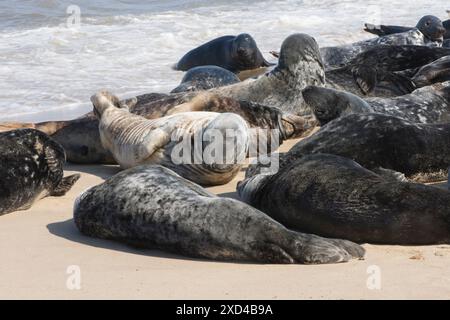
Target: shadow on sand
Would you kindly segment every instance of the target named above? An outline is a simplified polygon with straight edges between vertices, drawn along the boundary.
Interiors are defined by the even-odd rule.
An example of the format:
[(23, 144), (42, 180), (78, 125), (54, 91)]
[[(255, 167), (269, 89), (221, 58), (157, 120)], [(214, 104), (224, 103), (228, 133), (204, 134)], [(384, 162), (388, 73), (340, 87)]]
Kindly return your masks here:
[(113, 176), (122, 170), (120, 168), (118, 165), (83, 165), (77, 164), (67, 163), (64, 168), (64, 170), (71, 171), (79, 172), (97, 176), (103, 179), (107, 179)]
[[(47, 228), (51, 234), (67, 240), (83, 244), (88, 246), (105, 249), (117, 251), (144, 256), (169, 259), (184, 260), (197, 262), (220, 263), (227, 263), (226, 262), (209, 260), (200, 258), (192, 258), (170, 253), (168, 253), (155, 249), (142, 249), (110, 240), (99, 239), (86, 236), (79, 232), (72, 218), (68, 220), (49, 224), (48, 223)], [(232, 264), (234, 262), (227, 262)]]

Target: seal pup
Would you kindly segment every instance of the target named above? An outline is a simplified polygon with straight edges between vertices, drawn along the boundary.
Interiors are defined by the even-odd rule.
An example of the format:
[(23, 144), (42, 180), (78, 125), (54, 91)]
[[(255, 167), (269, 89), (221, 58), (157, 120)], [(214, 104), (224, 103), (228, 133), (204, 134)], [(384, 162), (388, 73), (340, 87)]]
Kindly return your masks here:
[(445, 123), (450, 122), (450, 81), (417, 89), (413, 93), (399, 97), (387, 98), (369, 98), (363, 99), (353, 94), (347, 92), (321, 87), (310, 86), (303, 90), (303, 94), (305, 101), (313, 111), (315, 118), (319, 121), (322, 126), (335, 119), (342, 116), (353, 113), (371, 113), (375, 112), (399, 117), (415, 123)]
[(21, 129), (0, 133), (0, 175), (2, 178), (0, 184), (0, 216), (15, 211), (29, 209), (37, 201), (48, 196), (62, 196), (71, 189), (75, 182), (79, 179), (80, 175), (76, 174), (64, 178), (63, 165), (65, 161), (65, 156), (63, 148), (57, 143), (42, 132), (32, 129)]
[(212, 40), (186, 53), (175, 66), (175, 70), (186, 71), (195, 67), (209, 65), (215, 65), (236, 73), (247, 70), (270, 66), (271, 64), (265, 60), (256, 43), (251, 35), (244, 33), (236, 36), (223, 36)]
[[(180, 113), (165, 117), (151, 120), (132, 114), (126, 109), (117, 104), (117, 98), (107, 92), (101, 92), (91, 97), (95, 113), (99, 120), (100, 139), (104, 148), (110, 151), (117, 163), (124, 169), (130, 168), (142, 164), (160, 164), (173, 170), (182, 176), (202, 185), (218, 185), (225, 184), (234, 178), (241, 168), (249, 147), (249, 128), (246, 122), (240, 116), (230, 113), (194, 112)], [(197, 153), (196, 142), (200, 143), (201, 155)], [(229, 142), (231, 132), (233, 141)], [(182, 149), (187, 142), (188, 148)], [(204, 156), (211, 155), (210, 160)], [(223, 154), (219, 155), (219, 148)], [(219, 132), (221, 137), (216, 137)]]
[(196, 258), (203, 258), (222, 261), (248, 261), (260, 263), (287, 264), (299, 263), (316, 264), (346, 262), (353, 258), (361, 258), (365, 255), (363, 248), (349, 241), (322, 238), (314, 235), (298, 233), (287, 229), (263, 213), (237, 200), (217, 197), (199, 186), (184, 179), (172, 171), (160, 166), (147, 165), (133, 168), (122, 172), (83, 193), (76, 199), (74, 207), (74, 221), (78, 229), (87, 236), (118, 241), (141, 248), (158, 249)]
[(238, 185), (238, 193), (245, 202), (264, 212), (287, 227), (302, 232), (317, 234), (324, 237), (341, 238), (360, 243), (368, 243), (402, 245), (415, 245), (446, 244), (450, 243), (450, 192), (436, 187), (406, 182), (401, 182), (376, 174), (350, 159), (328, 154), (313, 154), (299, 158), (285, 165), (275, 175), (255, 175), (249, 177)]
[(442, 46), (443, 40), (443, 36), (446, 31), (438, 17), (434, 17), (432, 18), (440, 21), (436, 21), (435, 34), (433, 34), (433, 39), (429, 38), (418, 29), (415, 28), (407, 32), (383, 36), (378, 38), (362, 41), (347, 45), (332, 47), (324, 47), (320, 50), (324, 63), (327, 68), (331, 68), (344, 66), (360, 53), (379, 45), (405, 45), (432, 46), (438, 47)]
[[(441, 25), (446, 30), (443, 36), (444, 39), (450, 39), (450, 20), (441, 21), (434, 16), (425, 16), (421, 18), (416, 26), (424, 35), (430, 39), (438, 40), (439, 38)], [(397, 26), (387, 25), (376, 25), (365, 23), (364, 31), (380, 36), (383, 36), (411, 31), (414, 27)]]
[(337, 155), (355, 160), (364, 167), (371, 170), (382, 168), (402, 173), (410, 180), (421, 182), (445, 181), (450, 160), (450, 123), (440, 124), (423, 124), (411, 122), (401, 118), (377, 113), (368, 114), (350, 114), (339, 118), (330, 122), (324, 126), (315, 134), (297, 143), (280, 161), (280, 167), (285, 163), (289, 163), (303, 156), (310, 154), (325, 153)]
[(206, 90), (213, 88), (232, 84), (240, 82), (240, 80), (236, 74), (223, 68), (216, 66), (202, 66), (198, 67), (195, 67), (189, 70), (184, 76), (179, 86), (172, 90), (171, 93), (175, 93)]

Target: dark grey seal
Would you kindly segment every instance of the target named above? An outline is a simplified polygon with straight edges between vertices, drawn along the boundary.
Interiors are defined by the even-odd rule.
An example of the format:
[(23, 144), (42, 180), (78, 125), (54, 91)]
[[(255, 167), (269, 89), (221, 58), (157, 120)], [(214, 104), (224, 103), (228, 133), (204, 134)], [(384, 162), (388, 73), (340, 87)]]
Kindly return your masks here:
[(218, 66), (233, 72), (236, 72), (270, 66), (271, 64), (265, 60), (262, 54), (258, 48), (254, 39), (248, 34), (244, 33), (237, 36), (223, 36), (210, 41), (190, 51), (182, 57), (175, 67), (176, 70), (186, 71), (194, 67), (209, 65), (213, 65)]
[[(288, 227), (303, 232), (316, 234), (327, 237), (342, 238), (359, 243), (368, 243), (406, 245), (450, 244), (450, 192), (436, 187), (406, 182), (401, 182), (377, 174), (364, 168), (352, 160), (335, 155), (323, 154), (303, 156), (290, 162), (273, 175), (254, 175), (239, 184), (238, 191), (243, 200)], [(361, 142), (356, 139), (355, 144)]]
[(442, 46), (443, 40), (443, 36), (446, 31), (438, 17), (429, 17), (424, 20), (425, 25), (428, 20), (433, 20), (433, 26), (429, 28), (433, 38), (430, 38), (426, 35), (416, 28), (402, 33), (388, 35), (364, 41), (357, 42), (352, 44), (334, 47), (325, 47), (321, 48), (321, 53), (324, 63), (327, 68), (344, 66), (359, 54), (378, 45), (407, 45), (430, 46)]
[(74, 220), (77, 227), (83, 234), (94, 237), (120, 241), (141, 248), (159, 249), (192, 257), (226, 261), (251, 261), (261, 263), (302, 263), (311, 264), (344, 262), (354, 258), (363, 258), (364, 249), (349, 241), (329, 239), (290, 231), (261, 212), (237, 200), (217, 197), (199, 186), (184, 179), (168, 169), (158, 166), (139, 166), (120, 173), (103, 183), (88, 190), (77, 198), (74, 208)]
[(409, 121), (419, 123), (445, 123), (450, 122), (450, 81), (417, 89), (413, 93), (402, 96), (390, 98), (369, 98), (363, 99), (353, 94), (346, 92), (322, 87), (310, 86), (303, 90), (303, 95), (306, 102), (312, 110), (316, 118), (322, 126), (331, 121), (342, 116), (353, 113), (373, 113), (373, 112), (400, 117)]
[(215, 66), (201, 66), (190, 69), (184, 76), (179, 86), (172, 90), (171, 93), (175, 93), (206, 90), (213, 88), (220, 87), (240, 82), (240, 80), (236, 74), (223, 68)]
[(0, 216), (15, 211), (29, 209), (37, 201), (48, 196), (61, 196), (68, 192), (73, 185), (80, 177), (78, 174), (64, 178), (63, 165), (65, 161), (65, 154), (63, 149), (60, 145), (43, 133), (37, 130), (31, 129), (21, 129), (8, 132), (0, 133), (0, 174), (1, 178), (0, 187)]
[(376, 113), (367, 114), (350, 114), (339, 118), (330, 122), (324, 126), (315, 134), (299, 142), (281, 159), (282, 163), (289, 162), (309, 154), (324, 153), (333, 154), (349, 158), (354, 160), (366, 168), (371, 169), (383, 168), (399, 172), (406, 175), (411, 180), (427, 182), (445, 180), (450, 162), (450, 123), (442, 124), (418, 124), (397, 117)]
[[(425, 16), (421, 18), (416, 26), (424, 35), (430, 39), (439, 39), (442, 32), (441, 27), (444, 27), (445, 31), (443, 38), (446, 39), (450, 39), (450, 20), (442, 21), (434, 16)], [(402, 33), (412, 30), (415, 27), (411, 27), (388, 25), (375, 25), (366, 23), (364, 30), (367, 32), (380, 36), (384, 36), (393, 34)]]
[[(423, 46), (390, 46), (380, 45), (362, 53), (343, 67), (326, 71), (327, 87), (350, 92), (361, 97), (393, 97), (408, 94), (415, 90), (418, 86), (427, 85), (439, 81), (436, 77), (431, 77), (427, 83), (415, 82), (414, 76), (419, 69), (443, 57), (450, 55), (450, 50), (447, 48), (434, 48)], [(435, 64), (428, 70), (441, 70), (443, 66)]]

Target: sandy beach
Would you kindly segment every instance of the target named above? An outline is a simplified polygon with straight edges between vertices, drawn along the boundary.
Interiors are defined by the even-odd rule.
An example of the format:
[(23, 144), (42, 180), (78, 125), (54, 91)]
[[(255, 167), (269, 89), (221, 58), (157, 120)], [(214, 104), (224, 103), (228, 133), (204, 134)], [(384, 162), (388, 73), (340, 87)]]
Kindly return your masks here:
[[(17, 212), (0, 217), (0, 299), (172, 299), (423, 299), (450, 299), (450, 245), (415, 247), (365, 245), (367, 252), (365, 260), (333, 265), (308, 266), (304, 265), (263, 265), (244, 263), (222, 263), (188, 258), (153, 250), (139, 250), (119, 243), (86, 237), (79, 233), (72, 220), (72, 203), (79, 193), (120, 171), (117, 166), (92, 166), (67, 164), (66, 175), (79, 171), (83, 176), (67, 195), (59, 198), (53, 197), (39, 201), (30, 210)], [(232, 182), (224, 186), (209, 188), (215, 193), (225, 197), (238, 197), (235, 191), (235, 185), (245, 175), (243, 170)], [(71, 266), (79, 267), (81, 288), (76, 290), (67, 285)], [(373, 286), (373, 269), (380, 275), (378, 285)], [(288, 150), (296, 141), (291, 141), (282, 146), (282, 151)]]

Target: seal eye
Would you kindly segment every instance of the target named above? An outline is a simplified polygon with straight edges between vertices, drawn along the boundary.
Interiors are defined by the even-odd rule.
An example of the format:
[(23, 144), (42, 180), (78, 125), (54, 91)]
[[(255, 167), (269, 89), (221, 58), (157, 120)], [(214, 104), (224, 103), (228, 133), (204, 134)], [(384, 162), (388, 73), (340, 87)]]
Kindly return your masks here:
[(426, 26), (430, 26), (431, 22), (430, 24), (430, 21), (427, 21), (426, 24)]

